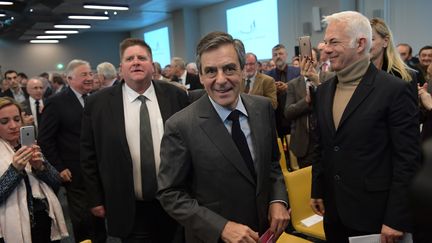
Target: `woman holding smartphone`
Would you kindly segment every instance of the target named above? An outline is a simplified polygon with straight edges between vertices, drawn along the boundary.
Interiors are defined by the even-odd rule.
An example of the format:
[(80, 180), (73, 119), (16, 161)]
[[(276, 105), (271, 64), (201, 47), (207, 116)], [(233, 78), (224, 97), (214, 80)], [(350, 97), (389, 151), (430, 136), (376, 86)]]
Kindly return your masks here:
[(26, 146), (21, 147), (19, 143), (20, 129), (22, 125), (21, 108), (12, 98), (0, 98), (0, 242), (13, 243), (25, 243), (30, 242), (34, 243), (59, 242), (60, 239), (68, 236), (61, 206), (55, 193), (61, 184), (58, 172), (45, 160), (38, 145)]

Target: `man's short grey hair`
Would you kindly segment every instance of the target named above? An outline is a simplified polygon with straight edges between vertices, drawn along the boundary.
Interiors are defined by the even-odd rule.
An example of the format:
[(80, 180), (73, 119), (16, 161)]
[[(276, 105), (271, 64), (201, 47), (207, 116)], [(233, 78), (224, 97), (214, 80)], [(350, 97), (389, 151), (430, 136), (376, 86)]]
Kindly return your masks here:
[(178, 57), (173, 57), (171, 60), (171, 66), (173, 66), (181, 68), (183, 71), (186, 67), (185, 61), (182, 58)]
[(335, 22), (341, 22), (346, 24), (346, 28), (345, 30), (347, 34), (351, 37), (351, 47), (353, 47), (358, 39), (362, 38), (366, 38), (366, 43), (364, 52), (369, 53), (371, 47), (372, 41), (372, 29), (369, 21), (367, 17), (358, 12), (352, 11), (343, 11), (327, 16), (323, 17), (323, 23), (328, 24)]
[(96, 69), (97, 69), (97, 73), (103, 75), (105, 79), (107, 79), (111, 80), (115, 78), (117, 78), (117, 73), (116, 69), (114, 65), (108, 62), (103, 62), (98, 65)]
[(232, 45), (236, 51), (241, 70), (243, 70), (245, 65), (245, 49), (243, 43), (239, 40), (234, 38), (229, 34), (224, 32), (216, 31), (208, 34), (201, 39), (197, 46), (196, 53), (197, 53), (196, 58), (196, 62), (199, 73), (202, 74), (201, 61), (201, 57), (203, 53), (212, 50), (216, 49), (224, 45)]
[(83, 60), (77, 59), (73, 59), (75, 60), (70, 61), (66, 67), (65, 72), (67, 78), (72, 77), (74, 70), (78, 67), (84, 65), (90, 66), (89, 62)]

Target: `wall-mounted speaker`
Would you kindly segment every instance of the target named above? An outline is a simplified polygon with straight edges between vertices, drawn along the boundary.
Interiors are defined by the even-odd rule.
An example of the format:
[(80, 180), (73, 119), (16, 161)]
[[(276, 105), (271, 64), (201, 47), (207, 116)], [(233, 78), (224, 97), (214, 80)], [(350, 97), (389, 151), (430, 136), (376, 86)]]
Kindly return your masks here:
[(321, 12), (319, 7), (315, 6), (313, 7), (312, 8), (312, 28), (313, 30), (319, 32), (317, 31), (322, 31), (321, 20)]

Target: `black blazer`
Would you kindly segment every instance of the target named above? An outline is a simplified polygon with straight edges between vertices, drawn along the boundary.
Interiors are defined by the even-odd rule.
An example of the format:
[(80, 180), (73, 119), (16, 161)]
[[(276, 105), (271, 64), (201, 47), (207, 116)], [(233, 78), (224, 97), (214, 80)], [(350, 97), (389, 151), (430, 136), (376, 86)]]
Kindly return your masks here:
[(319, 86), (316, 94), (315, 107), (319, 145), (319, 158), (313, 165), (312, 198), (323, 198), (325, 206), (325, 216), (330, 220), (338, 215), (343, 224), (355, 230), (367, 232), (380, 232), (382, 224), (404, 232), (410, 232), (410, 211), (407, 201), (408, 189), (412, 178), (420, 164), (418, 108), (409, 83), (377, 69), (371, 64), (363, 77), (346, 107), (340, 121), (339, 127), (335, 129), (332, 112), (333, 99), (338, 81), (336, 76)]
[(60, 172), (67, 168), (71, 171), (73, 178), (73, 182), (80, 184), (81, 180), (81, 174), (79, 160), (79, 156), (80, 150), (79, 146), (81, 127), (81, 121), (83, 108), (75, 94), (70, 87), (63, 91), (52, 96), (46, 100), (39, 127), (38, 142), (45, 156), (52, 165)]
[[(90, 207), (105, 205), (106, 215), (109, 234), (118, 237), (125, 237), (129, 235), (134, 224), (135, 204), (136, 199), (134, 189), (132, 166), (132, 161), (125, 132), (125, 122), (122, 91), (122, 83), (101, 90), (87, 98), (83, 116), (81, 144), (81, 163), (84, 180), (88, 194), (87, 199)], [(161, 114), (164, 122), (172, 115), (188, 104), (187, 94), (179, 88), (164, 81), (153, 81), (154, 86)]]
[[(7, 90), (3, 92), (2, 96), (6, 96), (14, 99), (13, 93), (12, 93), (11, 89), (7, 89)], [(25, 88), (21, 88), (26, 99), (28, 99), (29, 96)]]
[(187, 73), (186, 78), (186, 85), (190, 84), (189, 90), (202, 89), (204, 88), (200, 81), (200, 80), (199, 76), (191, 73)]

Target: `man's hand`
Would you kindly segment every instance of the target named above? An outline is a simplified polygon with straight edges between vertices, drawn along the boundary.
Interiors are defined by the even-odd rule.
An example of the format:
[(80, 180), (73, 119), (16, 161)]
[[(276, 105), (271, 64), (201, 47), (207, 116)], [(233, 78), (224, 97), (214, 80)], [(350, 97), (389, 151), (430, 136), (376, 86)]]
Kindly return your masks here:
[(64, 170), (60, 172), (60, 175), (62, 182), (71, 182), (72, 180), (72, 175), (69, 169), (64, 169)]
[(325, 212), (325, 208), (324, 206), (323, 199), (311, 199), (310, 204), (311, 207), (313, 211), (317, 214), (321, 216), (324, 216)]
[(388, 226), (384, 225), (382, 225), (381, 236), (381, 243), (395, 243), (399, 240), (402, 239), (404, 233), (400, 231), (393, 229)]
[(289, 86), (285, 83), (281, 81), (276, 81), (275, 84), (276, 85), (277, 93), (285, 93), (288, 87)]
[(290, 219), (289, 211), (288, 210), (283, 203), (279, 202), (270, 203), (268, 216), (270, 224), (270, 230), (274, 233), (275, 237), (275, 239), (278, 239), (281, 234), (283, 233), (287, 226)]
[(104, 218), (105, 216), (105, 209), (103, 205), (99, 205), (101, 206), (97, 206), (90, 209), (91, 213), (95, 216), (100, 218)]
[(427, 90), (428, 88), (428, 84), (426, 83), (425, 82), (423, 86), (420, 86), (418, 83), (418, 96), (421, 103), (426, 110), (430, 111), (432, 108), (432, 98), (430, 94), (429, 94)]
[(320, 83), (319, 76), (313, 65), (313, 61), (308, 57), (305, 57), (301, 59), (300, 65), (301, 75), (305, 77), (314, 83), (315, 86), (318, 86)]
[(230, 221), (228, 221), (228, 222), (225, 226), (222, 232), (221, 237), (224, 242), (232, 243), (241, 242), (254, 243), (258, 242), (259, 238), (258, 233), (249, 228), (248, 226), (240, 224)]

